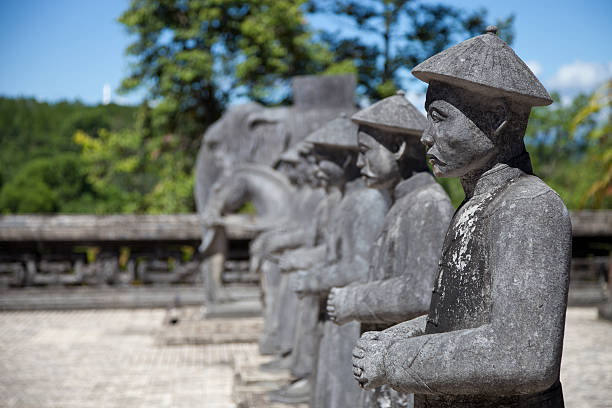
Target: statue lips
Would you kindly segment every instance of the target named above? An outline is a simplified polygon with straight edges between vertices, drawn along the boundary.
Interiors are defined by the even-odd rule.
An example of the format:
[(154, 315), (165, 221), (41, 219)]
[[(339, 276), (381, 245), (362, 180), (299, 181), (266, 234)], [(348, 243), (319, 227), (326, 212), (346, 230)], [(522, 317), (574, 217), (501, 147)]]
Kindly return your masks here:
[(323, 170), (319, 169), (318, 168), (315, 172), (315, 177), (320, 180), (322, 181), (326, 181), (328, 180), (328, 176), (327, 175)]
[(441, 160), (436, 156), (435, 155), (428, 152), (427, 155), (429, 161), (432, 166), (436, 165), (438, 166), (442, 165), (443, 166), (447, 164)]
[(367, 179), (374, 180), (378, 179), (378, 177), (374, 175), (362, 171), (361, 174), (362, 178), (365, 180)]

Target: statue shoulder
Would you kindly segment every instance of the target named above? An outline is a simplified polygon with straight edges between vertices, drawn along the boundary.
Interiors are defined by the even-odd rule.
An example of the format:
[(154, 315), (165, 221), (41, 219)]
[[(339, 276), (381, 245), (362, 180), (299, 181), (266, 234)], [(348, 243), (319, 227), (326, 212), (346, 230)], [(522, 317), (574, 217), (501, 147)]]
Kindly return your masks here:
[(492, 203), (491, 207), (491, 212), (500, 216), (519, 217), (524, 216), (533, 219), (550, 220), (563, 226), (567, 226), (571, 229), (570, 217), (569, 212), (562, 199), (554, 190), (538, 177), (531, 175), (522, 175), (520, 178), (511, 183), (504, 189), (501, 192)]
[(351, 193), (350, 201), (350, 205), (360, 209), (360, 211), (370, 212), (379, 212), (386, 213), (391, 205), (390, 197), (379, 190), (370, 188), (359, 188)]

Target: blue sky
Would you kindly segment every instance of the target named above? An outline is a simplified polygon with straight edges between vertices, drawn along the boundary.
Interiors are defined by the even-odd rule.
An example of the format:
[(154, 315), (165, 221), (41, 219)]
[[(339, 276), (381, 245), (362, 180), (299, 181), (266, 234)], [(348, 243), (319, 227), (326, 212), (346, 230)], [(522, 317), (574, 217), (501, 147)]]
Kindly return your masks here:
[[(142, 99), (142, 93), (119, 97), (115, 90), (129, 71), (124, 51), (131, 39), (116, 19), (129, 5), (129, 0), (20, 0), (0, 2), (0, 14), (3, 22), (0, 26), (0, 96), (31, 96), (48, 101), (80, 99), (84, 102), (94, 104), (102, 101), (103, 87), (107, 83), (113, 91), (113, 101), (121, 103), (136, 103)], [(572, 95), (579, 91), (589, 91), (612, 74), (612, 0), (594, 0), (586, 2), (541, 0), (516, 1), (457, 0), (445, 3), (471, 10), (481, 7), (488, 9), (490, 22), (513, 13), (516, 15), (514, 49), (521, 58), (527, 62), (549, 90), (557, 90), (566, 95)], [(311, 21), (315, 29), (336, 22), (328, 18), (316, 18)], [(421, 90), (416, 84), (413, 93), (417, 93)]]

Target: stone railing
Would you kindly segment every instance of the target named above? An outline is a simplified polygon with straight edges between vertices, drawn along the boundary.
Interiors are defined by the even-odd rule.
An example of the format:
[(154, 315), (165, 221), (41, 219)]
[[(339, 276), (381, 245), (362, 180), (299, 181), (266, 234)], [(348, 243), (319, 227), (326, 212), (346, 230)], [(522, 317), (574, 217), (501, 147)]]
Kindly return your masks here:
[[(200, 222), (197, 214), (176, 215), (116, 215), (106, 216), (84, 215), (14, 215), (0, 216), (0, 287), (13, 287), (56, 285), (84, 285), (171, 284), (202, 283), (201, 269), (202, 255), (198, 252), (201, 236)], [(574, 258), (572, 276), (577, 281), (591, 282), (604, 279), (609, 272), (609, 254), (612, 247), (612, 211), (581, 211), (572, 213)], [(248, 243), (253, 234), (236, 219), (227, 228), (230, 255), (226, 263), (225, 279), (229, 281), (252, 281), (257, 278), (248, 275)]]
[(13, 287), (63, 285), (191, 284), (203, 282), (200, 270), (201, 256), (197, 250), (200, 239), (200, 227), (197, 214), (179, 215), (114, 215), (110, 216), (74, 215), (43, 216), (39, 215), (11, 216), (0, 216), (0, 287)]

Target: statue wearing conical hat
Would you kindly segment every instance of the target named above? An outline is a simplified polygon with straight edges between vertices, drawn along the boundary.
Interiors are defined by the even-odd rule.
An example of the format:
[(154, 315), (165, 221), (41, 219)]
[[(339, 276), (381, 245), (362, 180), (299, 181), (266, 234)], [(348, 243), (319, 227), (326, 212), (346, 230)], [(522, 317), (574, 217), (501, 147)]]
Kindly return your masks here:
[[(427, 167), (424, 147), (419, 140), (428, 120), (400, 92), (377, 103), (353, 115), (352, 120), (359, 125), (358, 137), (360, 152), (358, 163), (367, 186), (387, 192), (391, 196), (393, 203), (385, 218), (383, 227), (372, 247), (367, 282), (332, 288), (327, 305), (331, 320), (338, 324), (356, 321), (361, 324), (361, 332), (386, 329), (396, 324), (421, 315), (428, 311), (431, 295), (431, 285), (437, 266), (444, 237), (454, 210), (447, 194), (435, 180)], [(361, 407), (411, 407), (412, 398), (411, 394), (399, 394), (386, 385), (370, 392), (362, 393)]]
[(563, 396), (559, 380), (571, 255), (571, 226), (568, 211), (558, 195), (533, 174), (523, 138), (531, 108), (553, 102), (543, 86), (509, 46), (496, 35), (496, 27), (490, 26), (486, 34), (475, 37), (430, 58), (413, 69), (413, 75), (429, 84), (425, 106), (428, 114), (428, 125), (422, 136), (435, 175), (439, 177), (460, 177), (466, 197), (452, 219), (444, 242), (428, 314), (383, 330), (364, 333), (353, 351), (353, 374), (363, 388), (373, 388), (386, 383), (398, 391), (415, 393), (415, 407), (563, 407)]
[[(351, 275), (358, 280), (367, 276), (369, 249), (373, 244), (389, 207), (389, 197), (378, 190), (366, 188), (359, 176), (359, 170), (356, 164), (358, 148), (357, 139), (357, 125), (346, 117), (340, 117), (330, 122), (309, 136), (306, 141), (312, 144), (317, 164), (317, 175), (325, 186), (341, 191), (341, 202), (331, 211), (323, 239), (325, 246), (325, 259), (309, 267), (291, 273), (291, 288), (303, 298), (315, 298), (317, 306), (320, 302), (323, 306), (318, 325), (322, 335), (319, 345), (312, 350), (316, 359), (312, 362), (314, 381), (310, 381), (312, 394), (312, 406), (333, 408), (355, 406), (359, 395), (359, 388), (351, 378), (350, 360), (352, 347), (359, 336), (359, 324), (354, 322), (340, 327), (332, 323), (324, 313), (327, 296), (330, 286), (320, 286), (326, 276)], [(292, 389), (288, 388), (283, 392), (270, 396), (276, 400), (293, 397)], [(312, 257), (301, 258), (294, 253), (293, 269), (299, 264), (305, 265)], [(307, 336), (317, 333), (316, 329), (313, 334), (301, 333)]]

